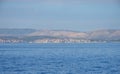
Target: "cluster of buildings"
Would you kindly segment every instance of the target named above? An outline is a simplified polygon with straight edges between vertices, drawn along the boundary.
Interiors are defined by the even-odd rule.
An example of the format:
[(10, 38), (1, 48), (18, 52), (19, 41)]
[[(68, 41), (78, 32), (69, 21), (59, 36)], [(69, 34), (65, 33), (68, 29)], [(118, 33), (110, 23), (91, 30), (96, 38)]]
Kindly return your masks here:
[(23, 40), (13, 39), (8, 40), (10, 39), (0, 39), (0, 43), (19, 43), (23, 42)]
[(18, 39), (9, 39), (11, 40), (7, 39), (0, 39), (0, 43), (94, 43), (103, 42), (107, 42), (105, 41), (94, 41), (83, 39), (54, 39), (44, 38), (46, 39), (41, 39), (31, 40), (27, 41)]
[(31, 43), (86, 43), (90, 42), (90, 40), (78, 39), (39, 39), (32, 42), (28, 42)]

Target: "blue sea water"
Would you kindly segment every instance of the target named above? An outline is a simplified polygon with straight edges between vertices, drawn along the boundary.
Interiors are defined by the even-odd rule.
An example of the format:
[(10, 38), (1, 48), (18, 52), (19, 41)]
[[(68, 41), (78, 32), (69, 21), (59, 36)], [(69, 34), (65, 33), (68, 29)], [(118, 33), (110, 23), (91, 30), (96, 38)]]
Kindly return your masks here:
[(120, 43), (91, 43), (69, 44), (29, 44), (22, 43), (20, 44), (0, 44), (0, 74), (120, 74)]

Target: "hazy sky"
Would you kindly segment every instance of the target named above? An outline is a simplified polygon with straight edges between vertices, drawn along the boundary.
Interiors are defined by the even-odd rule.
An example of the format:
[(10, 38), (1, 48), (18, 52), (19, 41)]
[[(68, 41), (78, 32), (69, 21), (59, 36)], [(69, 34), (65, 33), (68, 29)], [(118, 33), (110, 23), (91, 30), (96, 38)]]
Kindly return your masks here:
[(120, 4), (119, 0), (0, 0), (0, 28), (26, 28), (45, 29), (53, 29), (72, 30), (83, 31), (101, 29), (120, 29)]

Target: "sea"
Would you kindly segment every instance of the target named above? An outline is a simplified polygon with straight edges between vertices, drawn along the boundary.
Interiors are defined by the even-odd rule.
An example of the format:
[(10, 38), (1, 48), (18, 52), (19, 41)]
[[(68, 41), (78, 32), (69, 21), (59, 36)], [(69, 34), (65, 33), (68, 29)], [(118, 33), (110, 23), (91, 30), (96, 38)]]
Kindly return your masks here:
[(120, 43), (57, 43), (48, 43), (44, 44), (24, 43), (1, 43), (0, 46), (0, 74), (120, 74)]

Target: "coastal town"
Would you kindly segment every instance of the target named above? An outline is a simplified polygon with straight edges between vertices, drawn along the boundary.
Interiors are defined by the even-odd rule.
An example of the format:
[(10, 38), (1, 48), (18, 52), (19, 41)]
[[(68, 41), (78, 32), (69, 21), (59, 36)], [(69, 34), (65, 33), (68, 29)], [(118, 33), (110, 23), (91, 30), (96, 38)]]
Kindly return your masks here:
[(81, 39), (39, 39), (34, 41), (30, 41), (18, 40), (14, 39), (10, 40), (6, 40), (0, 39), (0, 43), (100, 43), (100, 42), (104, 43), (108, 41), (99, 41), (101, 40), (97, 41), (94, 41)]
[(0, 43), (99, 43), (114, 42), (120, 42), (120, 30), (102, 30), (90, 32), (79, 32), (71, 31), (55, 30), (35, 30), (29, 29), (31, 30), (27, 29), (5, 29), (0, 30)]

